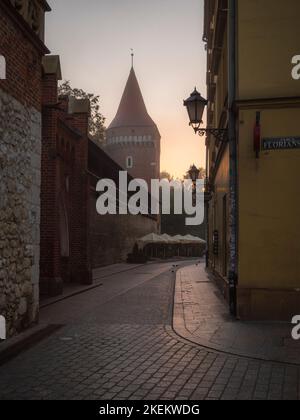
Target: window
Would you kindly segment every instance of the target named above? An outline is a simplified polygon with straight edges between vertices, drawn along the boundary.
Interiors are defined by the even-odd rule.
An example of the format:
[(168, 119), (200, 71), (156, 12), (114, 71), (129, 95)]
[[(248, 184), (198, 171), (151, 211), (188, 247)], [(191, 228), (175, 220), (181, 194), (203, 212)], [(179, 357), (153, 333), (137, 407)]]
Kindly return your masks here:
[(132, 169), (133, 167), (133, 158), (130, 156), (126, 158), (126, 168), (128, 169)]

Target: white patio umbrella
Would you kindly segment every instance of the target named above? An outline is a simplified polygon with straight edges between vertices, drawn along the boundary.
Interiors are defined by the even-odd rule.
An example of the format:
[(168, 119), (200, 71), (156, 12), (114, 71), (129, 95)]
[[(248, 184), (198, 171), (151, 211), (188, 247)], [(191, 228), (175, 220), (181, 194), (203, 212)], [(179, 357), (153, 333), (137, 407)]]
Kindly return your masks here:
[(167, 240), (160, 235), (158, 235), (154, 233), (151, 233), (137, 240), (138, 247), (141, 248), (147, 245), (148, 244), (166, 244), (167, 242)]

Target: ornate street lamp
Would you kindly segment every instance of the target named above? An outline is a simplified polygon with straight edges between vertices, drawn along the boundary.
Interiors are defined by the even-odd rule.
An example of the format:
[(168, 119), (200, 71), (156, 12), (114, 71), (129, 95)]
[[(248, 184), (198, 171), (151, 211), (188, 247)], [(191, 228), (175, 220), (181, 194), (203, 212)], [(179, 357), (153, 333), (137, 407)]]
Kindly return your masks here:
[(197, 205), (196, 204), (196, 193), (197, 185), (196, 183), (199, 177), (200, 172), (198, 168), (193, 164), (188, 172), (189, 176), (193, 183), (192, 197), (193, 201), (193, 206)]
[(203, 123), (202, 117), (203, 119), (204, 110), (208, 103), (208, 101), (202, 97), (195, 87), (194, 91), (188, 99), (184, 101), (184, 105), (187, 109), (187, 111), (189, 116), (190, 124), (188, 125), (192, 126), (196, 134), (198, 133), (200, 136), (204, 136), (208, 134), (211, 134), (221, 142), (226, 142), (228, 139), (228, 129), (205, 128), (201, 128), (201, 124)]
[(193, 164), (190, 168), (190, 170), (188, 172), (190, 177), (194, 184), (195, 184), (197, 180), (199, 177), (200, 172), (198, 168), (194, 165)]

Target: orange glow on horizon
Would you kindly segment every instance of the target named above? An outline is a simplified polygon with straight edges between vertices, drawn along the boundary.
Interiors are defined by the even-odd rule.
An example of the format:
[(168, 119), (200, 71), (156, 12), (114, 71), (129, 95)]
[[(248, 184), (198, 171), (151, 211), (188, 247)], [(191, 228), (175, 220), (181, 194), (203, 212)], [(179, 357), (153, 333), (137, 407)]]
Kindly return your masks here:
[(161, 135), (161, 170), (165, 170), (175, 177), (182, 177), (193, 163), (200, 167), (205, 167), (205, 139), (195, 135), (189, 124), (187, 113), (182, 101), (188, 97), (196, 85), (199, 91), (206, 97), (206, 52), (202, 41), (203, 31), (203, 15), (204, 5), (203, 0), (117, 0), (90, 0), (88, 5), (82, 0), (72, 0), (72, 15), (70, 19), (70, 2), (66, 0), (48, 0), (52, 11), (47, 17), (46, 34), (46, 43), (52, 54), (60, 54), (63, 79), (70, 81), (72, 86), (101, 96), (101, 112), (106, 118), (107, 127), (116, 114), (131, 66), (131, 47), (135, 51), (134, 67), (148, 112), (159, 128)]

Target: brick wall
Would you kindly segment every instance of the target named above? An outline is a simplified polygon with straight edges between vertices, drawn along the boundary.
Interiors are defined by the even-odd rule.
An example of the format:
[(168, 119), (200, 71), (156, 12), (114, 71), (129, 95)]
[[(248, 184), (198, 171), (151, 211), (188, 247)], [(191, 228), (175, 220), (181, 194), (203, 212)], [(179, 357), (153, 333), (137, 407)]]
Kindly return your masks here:
[(9, 2), (2, 0), (0, 4), (0, 54), (6, 58), (6, 80), (0, 80), (0, 241), (0, 314), (6, 316), (8, 337), (28, 326), (38, 320), (39, 294), (40, 215), (41, 149), (41, 81), (42, 77), (41, 62), (43, 54), (47, 51), (45, 47), (37, 36)]
[(56, 295), (62, 292), (64, 282), (91, 283), (92, 279), (91, 271), (89, 264), (87, 225), (88, 221), (87, 210), (88, 178), (87, 174), (88, 142), (87, 131), (88, 127), (89, 105), (88, 101), (78, 101), (71, 98), (58, 98), (57, 91), (57, 84), (60, 77), (60, 66), (58, 57), (45, 57), (44, 62), (43, 99), (43, 141), (42, 156), (41, 229), (41, 275), (40, 282), (42, 295)]
[(17, 13), (12, 7), (6, 6), (6, 1), (2, 0), (0, 7), (0, 54), (4, 56), (6, 60), (7, 74), (7, 81), (0, 81), (0, 88), (16, 99), (25, 106), (33, 107), (40, 111), (41, 107), (41, 83), (42, 71), (41, 60), (43, 55), (49, 52), (46, 48)]
[(101, 217), (96, 212), (96, 198), (95, 186), (99, 178), (110, 178), (118, 182), (120, 167), (107, 154), (88, 138), (88, 125), (89, 107), (87, 102), (64, 98), (57, 98), (57, 74), (44, 75), (43, 104), (42, 193), (41, 228), (41, 293), (47, 295), (55, 295), (62, 292), (63, 284), (67, 282), (85, 283), (90, 284), (92, 280), (92, 268), (127, 260), (127, 254), (131, 252), (136, 239), (148, 233), (157, 231), (157, 220), (149, 217), (141, 216), (113, 216)]
[(71, 230), (73, 246), (71, 254), (71, 264), (73, 272), (73, 280), (85, 284), (92, 284), (92, 271), (90, 261), (89, 245), (88, 210), (89, 179), (87, 171), (88, 169), (88, 121), (89, 113), (87, 104), (82, 106), (86, 111), (85, 113), (75, 109), (73, 115), (73, 123), (75, 128), (82, 134), (82, 138), (77, 143), (77, 147), (75, 147), (74, 168), (71, 184), (72, 191), (71, 192), (72, 205), (71, 221), (72, 225)]

